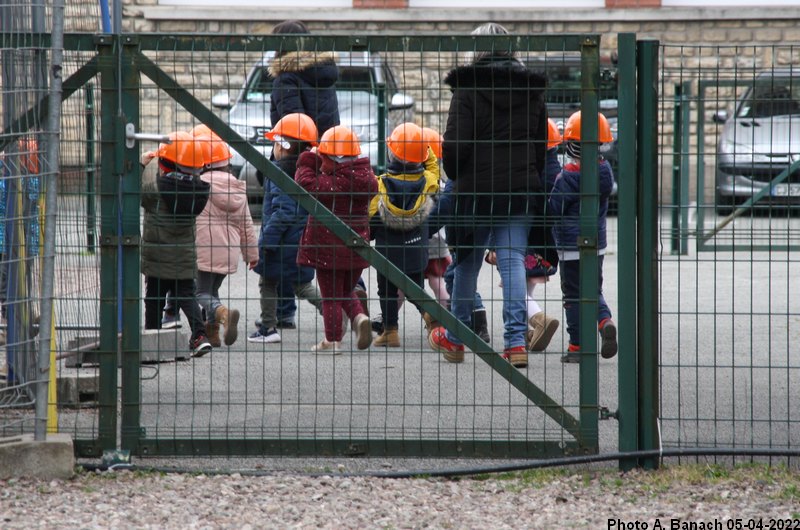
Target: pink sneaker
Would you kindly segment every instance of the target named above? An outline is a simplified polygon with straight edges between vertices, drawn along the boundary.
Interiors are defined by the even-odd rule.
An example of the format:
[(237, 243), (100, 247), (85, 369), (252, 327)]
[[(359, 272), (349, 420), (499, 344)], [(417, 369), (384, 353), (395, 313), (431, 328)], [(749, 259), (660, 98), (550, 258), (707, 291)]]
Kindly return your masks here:
[(311, 351), (319, 355), (323, 355), (327, 354), (334, 355), (338, 355), (342, 353), (341, 344), (340, 342), (330, 342), (323, 338), (318, 344), (312, 346)]

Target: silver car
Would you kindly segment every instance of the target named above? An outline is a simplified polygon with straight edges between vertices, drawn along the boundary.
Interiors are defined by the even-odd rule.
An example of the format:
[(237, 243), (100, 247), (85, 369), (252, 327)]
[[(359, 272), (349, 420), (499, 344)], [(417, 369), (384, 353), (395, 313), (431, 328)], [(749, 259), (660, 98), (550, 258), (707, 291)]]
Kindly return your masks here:
[[(378, 119), (380, 86), (383, 85), (386, 102), (385, 134), (389, 134), (394, 127), (400, 123), (413, 120), (414, 98), (400, 92), (390, 66), (377, 54), (366, 52), (339, 52), (337, 59), (339, 70), (339, 79), (336, 84), (341, 124), (351, 128), (361, 140), (362, 155), (369, 157), (373, 166), (377, 168), (379, 149), (384, 149), (384, 139), (379, 137)], [(241, 136), (258, 149), (268, 158), (271, 153), (271, 144), (265, 137), (265, 133), (271, 129), (270, 112), (270, 98), (274, 81), (268, 72), (269, 63), (274, 56), (274, 52), (267, 52), (259, 62), (253, 66), (236, 98), (232, 100), (227, 92), (218, 93), (212, 99), (212, 106), (228, 110), (228, 124)], [(232, 163), (240, 178), (246, 180), (251, 203), (260, 202), (263, 198), (263, 176), (248, 162), (235, 152)]]
[(768, 204), (800, 204), (800, 169), (796, 168), (786, 179), (779, 183), (773, 183), (774, 179), (800, 160), (800, 68), (785, 68), (759, 73), (737, 103), (732, 117), (725, 111), (718, 111), (714, 117), (715, 122), (724, 124), (717, 149), (716, 172), (716, 205), (718, 213), (726, 215), (734, 208), (765, 188), (769, 189), (762, 201)]

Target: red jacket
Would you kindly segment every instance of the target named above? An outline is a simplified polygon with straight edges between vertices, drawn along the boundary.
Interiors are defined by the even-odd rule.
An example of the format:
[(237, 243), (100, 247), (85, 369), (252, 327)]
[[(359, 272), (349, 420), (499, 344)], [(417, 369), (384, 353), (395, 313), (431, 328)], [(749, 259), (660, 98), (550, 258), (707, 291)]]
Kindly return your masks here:
[[(305, 151), (299, 156), (295, 178), (296, 182), (312, 195), (341, 220), (367, 241), (369, 241), (369, 205), (373, 196), (377, 193), (377, 183), (368, 158), (359, 158), (354, 161), (336, 164), (328, 157)], [(310, 214), (301, 240), (297, 260), (297, 264), (311, 266), (317, 269), (330, 269), (345, 270), (362, 269), (368, 267), (368, 262), (360, 256), (346, 247), (337, 237)]]

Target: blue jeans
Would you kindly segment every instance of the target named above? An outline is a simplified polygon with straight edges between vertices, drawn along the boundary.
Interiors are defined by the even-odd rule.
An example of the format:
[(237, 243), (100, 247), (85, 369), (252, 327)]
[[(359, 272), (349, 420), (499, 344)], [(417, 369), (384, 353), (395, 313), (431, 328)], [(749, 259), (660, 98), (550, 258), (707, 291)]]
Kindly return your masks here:
[[(527, 318), (526, 295), (525, 257), (531, 218), (525, 215), (517, 215), (501, 222), (494, 223), (492, 227), (486, 226), (476, 227), (474, 234), (474, 249), (465, 259), (461, 259), (456, 267), (451, 302), (451, 312), (463, 323), (469, 327), (474, 304), (474, 295), (477, 289), (478, 275), (483, 262), (485, 250), (490, 247), (494, 249), (497, 255), (497, 267), (501, 277), (503, 290), (504, 349), (526, 345)], [(448, 330), (447, 337), (453, 344), (462, 344), (460, 340)]]
[[(580, 321), (579, 317), (580, 297), (580, 260), (571, 260), (569, 261), (560, 261), (561, 285), (567, 322), (567, 331), (571, 345), (580, 346)], [(598, 311), (597, 320), (598, 324), (605, 319), (613, 316), (604, 298), (602, 289), (603, 281), (603, 269), (604, 255), (597, 256), (598, 272)]]
[[(455, 249), (451, 249), (451, 253), (453, 260), (448, 266), (443, 277), (444, 278), (446, 290), (452, 299), (454, 277), (455, 275), (455, 269), (456, 253)], [(473, 310), (481, 310), (485, 309), (482, 299), (477, 289), (474, 294), (474, 303)]]

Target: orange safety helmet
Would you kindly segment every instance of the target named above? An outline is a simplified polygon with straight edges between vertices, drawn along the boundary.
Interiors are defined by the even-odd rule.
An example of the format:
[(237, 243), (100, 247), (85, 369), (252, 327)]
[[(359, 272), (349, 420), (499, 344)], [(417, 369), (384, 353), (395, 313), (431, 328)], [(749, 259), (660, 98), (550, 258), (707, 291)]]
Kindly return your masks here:
[(205, 165), (212, 168), (217, 167), (225, 167), (233, 156), (227, 143), (221, 140), (218, 136), (214, 135), (215, 136), (195, 136), (194, 140), (197, 142), (204, 142), (208, 143), (210, 147), (209, 153), (209, 158), (206, 162)]
[(318, 130), (312, 118), (306, 114), (300, 113), (292, 113), (286, 115), (277, 122), (270, 131), (265, 133), (265, 137), (272, 141), (279, 141), (280, 137), (299, 140), (316, 146), (318, 138)]
[(201, 140), (194, 138), (190, 133), (179, 131), (169, 135), (172, 141), (170, 144), (160, 144), (157, 152), (157, 156), (183, 168), (194, 169), (201, 169), (211, 157), (211, 142)]
[(318, 152), (330, 156), (343, 156), (356, 157), (361, 154), (360, 142), (358, 137), (353, 131), (346, 127), (339, 125), (326, 130), (322, 136), (319, 143)]
[(562, 143), (562, 137), (555, 122), (552, 119), (548, 118), (548, 127), (547, 150), (552, 149), (556, 147)]
[[(578, 111), (570, 116), (564, 128), (563, 141), (581, 141), (581, 111)], [(598, 142), (603, 143), (612, 142), (613, 138), (609, 124), (606, 118), (602, 113), (598, 113)]]
[(442, 153), (443, 137), (434, 129), (427, 127), (423, 127), (422, 130), (423, 135), (423, 139), (432, 150), (437, 159), (442, 159)]
[(386, 140), (387, 146), (392, 154), (397, 158), (403, 161), (414, 163), (421, 163), (427, 160), (428, 152), (428, 143), (424, 138), (423, 132), (421, 128), (415, 124), (410, 122), (405, 122), (397, 126)]
[(218, 135), (211, 130), (205, 123), (201, 123), (189, 131), (190, 134), (195, 137), (203, 137), (208, 136), (212, 138), (218, 137)]

